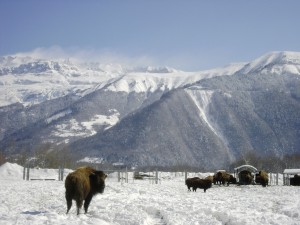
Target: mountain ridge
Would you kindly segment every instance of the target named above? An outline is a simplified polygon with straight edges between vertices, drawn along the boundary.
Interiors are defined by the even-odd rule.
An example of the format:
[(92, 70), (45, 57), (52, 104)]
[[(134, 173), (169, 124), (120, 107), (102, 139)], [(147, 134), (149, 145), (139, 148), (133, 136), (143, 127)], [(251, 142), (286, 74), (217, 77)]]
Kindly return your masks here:
[[(0, 109), (0, 149), (6, 153), (17, 154), (23, 151), (34, 152), (37, 147), (48, 142), (54, 145), (68, 145), (78, 160), (86, 157), (99, 158), (105, 162), (119, 162), (130, 165), (163, 165), (188, 164), (212, 169), (220, 167), (225, 168), (233, 161), (252, 151), (264, 156), (273, 155), (281, 157), (285, 154), (299, 152), (300, 123), (299, 119), (300, 109), (300, 90), (299, 71), (289, 69), (298, 67), (298, 56), (300, 61), (300, 53), (277, 52), (265, 55), (249, 63), (234, 64), (223, 68), (197, 72), (186, 72), (168, 68), (156, 68), (146, 67), (133, 70), (126, 70), (118, 67), (105, 71), (93, 64), (95, 69), (78, 68), (77, 74), (71, 74), (76, 69), (64, 70), (56, 70), (36, 64), (28, 66), (34, 70), (21, 74), (14, 74), (10, 72), (5, 75), (1, 75), (0, 92), (5, 93), (9, 90), (16, 100), (0, 98), (2, 105)], [(5, 63), (2, 58), (0, 70)], [(44, 69), (41, 73), (35, 67)], [(15, 103), (6, 105), (2, 102)]]

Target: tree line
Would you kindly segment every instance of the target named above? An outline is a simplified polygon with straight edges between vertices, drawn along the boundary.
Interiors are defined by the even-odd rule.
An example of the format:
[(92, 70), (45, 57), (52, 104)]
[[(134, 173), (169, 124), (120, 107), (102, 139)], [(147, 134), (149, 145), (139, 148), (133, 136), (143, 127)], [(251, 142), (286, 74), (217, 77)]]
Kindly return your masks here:
[[(88, 164), (98, 169), (107, 170), (125, 169), (126, 167), (130, 170), (132, 166), (127, 165), (118, 166), (116, 167), (113, 163), (104, 162), (100, 164), (96, 164), (83, 162), (78, 162), (67, 145), (55, 145), (51, 143), (47, 143), (39, 145), (30, 152), (25, 150), (19, 154), (7, 155), (2, 151), (0, 151), (0, 166), (6, 162), (16, 163), (23, 166), (45, 168), (57, 168), (61, 167), (73, 169)], [(247, 164), (255, 167), (259, 170), (263, 169), (269, 172), (277, 172), (282, 173), (284, 169), (291, 168), (300, 168), (300, 153), (287, 154), (281, 157), (271, 155), (267, 156), (263, 156), (255, 154), (254, 151), (249, 151), (228, 166), (228, 168), (214, 168), (214, 170), (222, 169), (226, 169), (230, 172), (233, 172), (236, 167)], [(200, 165), (197, 167), (184, 164), (179, 165), (165, 166), (147, 166), (136, 168), (141, 171), (150, 171), (157, 170), (161, 171), (180, 172), (185, 171), (189, 172), (204, 171), (206, 170)]]

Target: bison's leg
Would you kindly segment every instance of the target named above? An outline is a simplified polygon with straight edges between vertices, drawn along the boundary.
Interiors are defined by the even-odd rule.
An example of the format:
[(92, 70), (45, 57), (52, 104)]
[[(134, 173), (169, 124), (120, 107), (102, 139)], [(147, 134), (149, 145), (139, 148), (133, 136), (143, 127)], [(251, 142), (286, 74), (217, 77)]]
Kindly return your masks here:
[(226, 183), (225, 179), (222, 179), (222, 183), (224, 187), (225, 185), (225, 181)]
[(204, 187), (204, 193), (206, 193), (206, 189)]
[(86, 198), (84, 203), (84, 207), (85, 213), (87, 213), (89, 205), (92, 199), (93, 195), (91, 194), (89, 194)]
[(67, 207), (67, 213), (68, 213), (72, 205), (72, 198), (69, 194), (68, 195), (66, 191), (66, 195)]
[(83, 203), (83, 199), (79, 197), (79, 198), (76, 199), (77, 211), (77, 215), (79, 215), (80, 208), (82, 207)]

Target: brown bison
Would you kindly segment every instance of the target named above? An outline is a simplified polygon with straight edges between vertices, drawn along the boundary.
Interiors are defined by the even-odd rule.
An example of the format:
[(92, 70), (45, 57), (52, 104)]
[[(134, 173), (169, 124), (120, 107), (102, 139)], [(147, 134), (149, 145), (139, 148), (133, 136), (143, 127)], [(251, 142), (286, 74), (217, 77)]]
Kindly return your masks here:
[(205, 193), (207, 189), (211, 188), (212, 184), (212, 181), (208, 179), (200, 179), (199, 177), (196, 177), (192, 178), (187, 178), (185, 183), (186, 183), (187, 187), (188, 185), (188, 189), (190, 192), (190, 187), (192, 187), (193, 191), (196, 192), (197, 188), (201, 189), (205, 189), (204, 190)]
[(210, 175), (211, 176), (208, 176), (204, 179), (206, 180), (210, 180), (213, 184), (214, 180), (214, 177)]
[(228, 187), (230, 183), (235, 184), (236, 184), (236, 178), (235, 178), (230, 174), (224, 171), (218, 171), (214, 176), (214, 184), (220, 184), (218, 185), (223, 184), (224, 186), (226, 182), (227, 184)]
[(71, 173), (66, 177), (65, 184), (66, 191), (65, 195), (67, 203), (67, 214), (72, 206), (72, 200), (76, 200), (77, 210), (77, 216), (79, 213), (79, 211), (82, 206), (84, 200), (84, 209), (86, 214), (88, 209), (88, 208), (93, 196), (98, 193), (103, 193), (105, 186), (105, 180), (107, 176), (103, 171), (98, 171), (90, 167), (81, 167)]
[(255, 177), (255, 183), (261, 184), (264, 188), (265, 187), (268, 185), (269, 178), (268, 180), (268, 173), (266, 171), (262, 170), (258, 172)]

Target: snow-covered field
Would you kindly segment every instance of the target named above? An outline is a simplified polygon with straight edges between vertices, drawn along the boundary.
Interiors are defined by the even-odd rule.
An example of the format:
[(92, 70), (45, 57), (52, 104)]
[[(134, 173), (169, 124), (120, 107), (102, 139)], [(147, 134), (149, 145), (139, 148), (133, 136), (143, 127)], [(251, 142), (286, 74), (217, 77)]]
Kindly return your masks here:
[[(184, 174), (160, 173), (160, 181), (157, 185), (147, 180), (135, 180), (129, 179), (128, 183), (118, 182), (116, 174), (112, 174), (107, 178), (105, 192), (94, 197), (91, 203), (87, 214), (76, 215), (76, 208), (74, 203), (68, 215), (66, 209), (64, 182), (39, 180), (23, 181), (23, 169), (19, 165), (6, 163), (0, 167), (0, 225), (23, 224), (99, 224), (128, 224), (133, 225), (170, 224), (182, 225), (191, 224), (278, 224), (283, 225), (300, 224), (300, 187), (284, 186), (269, 186), (265, 188), (258, 186), (234, 186), (224, 187), (214, 186), (205, 193), (201, 189), (196, 192), (188, 192), (184, 182)], [(56, 177), (57, 173), (51, 170), (41, 170), (39, 177), (43, 178)]]

